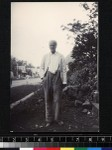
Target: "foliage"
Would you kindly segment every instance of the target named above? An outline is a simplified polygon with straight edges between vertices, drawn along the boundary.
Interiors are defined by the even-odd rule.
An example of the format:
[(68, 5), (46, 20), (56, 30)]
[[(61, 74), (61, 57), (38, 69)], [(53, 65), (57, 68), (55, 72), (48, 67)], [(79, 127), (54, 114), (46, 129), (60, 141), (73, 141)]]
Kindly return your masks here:
[(15, 57), (12, 57), (11, 60), (11, 69), (15, 77), (16, 75), (17, 77), (17, 61)]
[(93, 4), (92, 2), (92, 8), (90, 7), (88, 3), (81, 3), (81, 5), (87, 12), (89, 19), (87, 22), (82, 23), (81, 21), (77, 20), (75, 20), (75, 18), (73, 23), (70, 23), (66, 26), (62, 26), (62, 29), (65, 30), (65, 29), (73, 33), (74, 37), (74, 45), (72, 53), (72, 56), (75, 60), (76, 61), (72, 63), (75, 65), (73, 68), (80, 64), (80, 66), (87, 64), (91, 62), (96, 62), (97, 60), (97, 50), (98, 32), (98, 5), (95, 1)]
[(34, 67), (31, 63), (27, 63), (27, 61), (22, 60), (18, 60), (14, 57), (11, 57), (11, 69), (14, 74), (14, 77), (17, 77), (18, 75), (22, 75), (22, 69), (19, 69), (18, 66), (25, 66), (27, 74), (30, 75), (32, 75), (32, 73), (31, 69), (26, 69), (29, 68), (34, 68)]
[(70, 98), (75, 99), (73, 98), (78, 99), (84, 102), (84, 101), (88, 99), (89, 100), (93, 100), (93, 95), (95, 90), (96, 92), (97, 88), (97, 77), (96, 73), (97, 67), (96, 65), (91, 63), (90, 65), (89, 63), (87, 67), (87, 65), (81, 69), (75, 71), (71, 73), (71, 71), (68, 72), (68, 84), (70, 85), (74, 85), (76, 88), (69, 89), (67, 93), (69, 97)]
[(77, 92), (73, 92), (68, 94), (71, 95), (74, 97), (83, 101), (88, 99), (91, 100), (92, 100), (92, 95), (95, 89), (96, 91), (97, 89), (97, 51), (98, 33), (98, 4), (95, 2), (92, 3), (92, 7), (89, 6), (89, 3), (83, 2), (85, 3), (81, 3), (81, 5), (87, 13), (87, 14), (89, 18), (87, 22), (82, 23), (81, 21), (77, 20), (75, 20), (75, 18), (73, 23), (70, 23), (66, 26), (62, 26), (63, 31), (64, 30), (68, 30), (68, 31), (73, 33), (74, 43), (73, 49), (72, 52), (72, 56), (74, 59), (74, 61), (69, 63), (68, 65), (69, 69), (68, 76), (68, 83), (71, 85), (79, 85)]

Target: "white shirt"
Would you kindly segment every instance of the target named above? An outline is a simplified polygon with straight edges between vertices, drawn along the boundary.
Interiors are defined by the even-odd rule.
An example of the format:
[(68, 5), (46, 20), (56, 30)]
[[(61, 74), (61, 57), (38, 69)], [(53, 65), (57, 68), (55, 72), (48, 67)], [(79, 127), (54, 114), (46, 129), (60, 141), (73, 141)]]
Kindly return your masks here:
[(64, 58), (60, 53), (56, 52), (53, 54), (51, 52), (47, 54), (43, 57), (43, 58), (40, 69), (40, 77), (43, 78), (47, 70), (48, 70), (52, 73), (54, 73), (58, 70), (60, 70), (61, 76), (61, 77), (63, 84), (66, 84), (67, 82), (66, 70), (66, 66)]
[(53, 55), (51, 52), (50, 56), (49, 65), (48, 64), (48, 69), (51, 73), (55, 74), (55, 73), (58, 69), (61, 59), (57, 53), (56, 51)]

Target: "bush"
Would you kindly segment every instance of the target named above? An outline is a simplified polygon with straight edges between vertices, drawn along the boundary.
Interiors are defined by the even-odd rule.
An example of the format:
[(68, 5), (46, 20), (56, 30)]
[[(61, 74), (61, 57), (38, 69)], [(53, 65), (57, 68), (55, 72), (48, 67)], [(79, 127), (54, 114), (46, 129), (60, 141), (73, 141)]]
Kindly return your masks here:
[[(85, 65), (79, 69), (76, 68), (74, 72), (73, 69), (69, 70), (68, 75), (68, 83), (69, 85), (73, 85), (77, 87), (78, 88), (70, 89), (69, 89), (67, 93), (68, 93), (69, 98), (71, 97), (73, 99), (77, 99), (83, 102), (87, 100), (88, 99), (90, 101), (95, 101), (94, 96), (95, 98), (94, 94), (94, 90), (95, 91), (99, 90), (97, 88), (97, 65), (94, 63), (90, 63)], [(73, 64), (69, 64), (73, 67), (74, 61)], [(98, 97), (97, 100), (98, 102)]]

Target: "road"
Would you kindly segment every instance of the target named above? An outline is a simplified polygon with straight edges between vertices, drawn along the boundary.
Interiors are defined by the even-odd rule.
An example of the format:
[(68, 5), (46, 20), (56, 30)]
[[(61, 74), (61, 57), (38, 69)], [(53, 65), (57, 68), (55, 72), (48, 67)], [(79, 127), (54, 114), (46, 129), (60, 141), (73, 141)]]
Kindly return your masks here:
[(32, 78), (32, 79), (18, 80), (16, 80), (12, 81), (11, 89), (13, 87), (29, 84), (32, 85), (35, 85), (41, 82), (41, 79), (39, 78)]

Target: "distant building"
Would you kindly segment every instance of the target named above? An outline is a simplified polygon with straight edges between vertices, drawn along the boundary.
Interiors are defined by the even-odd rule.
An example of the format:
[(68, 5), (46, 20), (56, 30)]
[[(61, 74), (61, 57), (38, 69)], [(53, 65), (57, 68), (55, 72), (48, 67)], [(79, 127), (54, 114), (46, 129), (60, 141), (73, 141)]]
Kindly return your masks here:
[(26, 69), (28, 73), (30, 70), (30, 74), (33, 74), (30, 76), (34, 77), (38, 77), (38, 68), (34, 67), (27, 67)]
[(18, 70), (21, 70), (22, 72), (26, 72), (26, 67), (24, 66), (18, 66)]
[(21, 78), (21, 76), (25, 77), (27, 73), (26, 70), (26, 66), (18, 66), (18, 73)]

